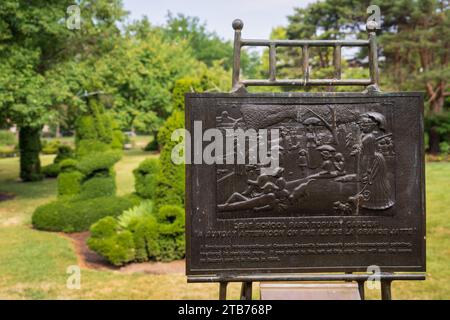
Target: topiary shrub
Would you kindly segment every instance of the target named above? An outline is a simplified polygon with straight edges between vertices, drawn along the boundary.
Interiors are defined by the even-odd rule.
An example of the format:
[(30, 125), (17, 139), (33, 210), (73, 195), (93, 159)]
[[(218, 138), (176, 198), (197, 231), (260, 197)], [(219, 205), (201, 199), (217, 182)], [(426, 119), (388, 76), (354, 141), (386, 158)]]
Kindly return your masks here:
[(62, 172), (58, 175), (57, 182), (58, 196), (73, 196), (77, 194), (81, 191), (81, 182), (85, 176), (78, 171), (70, 171), (68, 172)]
[(54, 163), (59, 163), (63, 161), (63, 160), (70, 159), (74, 157), (73, 151), (71, 147), (67, 145), (60, 145), (58, 148), (57, 154), (54, 160)]
[(133, 236), (135, 252), (135, 260), (139, 262), (147, 261), (151, 259), (157, 259), (160, 257), (161, 253), (159, 242), (159, 227), (156, 219), (153, 215), (148, 215), (132, 221), (128, 228), (132, 232)]
[(91, 225), (106, 216), (118, 216), (125, 210), (131, 207), (132, 203), (128, 200), (120, 197), (110, 197), (102, 197), (80, 201), (73, 199), (68, 199), (64, 198), (41, 206), (36, 209), (32, 217), (32, 223), (35, 228), (42, 230), (53, 231), (76, 232), (84, 231), (88, 230)]
[(81, 185), (80, 194), (78, 195), (78, 199), (90, 199), (98, 197), (114, 196), (116, 191), (115, 181), (113, 177), (93, 177), (85, 182)]
[(110, 217), (106, 217), (93, 224), (91, 228), (91, 236), (87, 242), (90, 249), (98, 253), (114, 265), (119, 266), (131, 261), (135, 259), (135, 251), (133, 237), (132, 233), (127, 230), (120, 230), (116, 219)]
[(157, 218), (160, 225), (160, 231), (162, 235), (167, 235), (176, 237), (184, 234), (185, 222), (185, 213), (184, 209), (178, 206), (172, 205), (163, 205), (159, 210), (157, 214)]
[(77, 169), (85, 175), (87, 176), (95, 174), (97, 172), (103, 172), (107, 173), (112, 166), (118, 161), (120, 160), (121, 156), (121, 151), (111, 150), (102, 153), (96, 152), (83, 157), (78, 161), (77, 165)]
[(58, 152), (59, 147), (61, 146), (61, 142), (58, 140), (43, 140), (42, 142), (42, 146), (41, 153), (48, 155), (53, 154), (57, 154)]
[(147, 159), (140, 163), (140, 164), (133, 172), (135, 179), (135, 190), (137, 194), (141, 197), (145, 199), (153, 199), (155, 195), (156, 182), (157, 176), (160, 170), (160, 163), (158, 159)]
[(110, 150), (110, 146), (99, 141), (95, 140), (91, 140), (87, 139), (89, 140), (81, 140), (77, 143), (77, 147), (76, 152), (78, 158), (81, 158), (95, 152), (100, 153)]
[(57, 155), (54, 160), (52, 164), (42, 167), (42, 168), (41, 172), (47, 177), (52, 178), (57, 177), (61, 170), (60, 163), (73, 157), (73, 152), (70, 146), (66, 145), (60, 145), (57, 150)]
[(41, 150), (40, 133), (40, 128), (25, 127), (21, 127), (19, 131), (19, 138), (20, 160), (20, 177), (24, 182), (37, 181), (42, 180), (43, 176), (41, 172), (41, 167), (40, 163), (39, 154)]
[(44, 176), (49, 178), (53, 178), (57, 177), (60, 171), (60, 165), (57, 163), (53, 163), (51, 164), (50, 164), (41, 168), (41, 171)]
[(161, 168), (158, 174), (155, 191), (155, 205), (157, 209), (163, 205), (168, 204), (178, 205), (178, 206), (184, 207), (185, 182), (185, 169), (184, 165), (177, 165), (172, 162), (171, 156), (172, 150), (178, 143), (178, 141), (172, 141), (171, 138), (172, 132), (177, 129), (184, 128), (184, 115), (182, 111), (177, 111), (170, 116), (158, 133), (158, 140), (162, 147), (160, 157)]

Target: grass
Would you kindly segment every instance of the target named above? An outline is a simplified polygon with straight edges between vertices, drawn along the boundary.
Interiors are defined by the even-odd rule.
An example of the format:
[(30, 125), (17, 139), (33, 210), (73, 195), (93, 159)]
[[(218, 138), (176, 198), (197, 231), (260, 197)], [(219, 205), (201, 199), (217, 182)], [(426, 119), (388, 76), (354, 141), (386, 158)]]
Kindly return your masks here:
[[(185, 275), (170, 275), (126, 274), (116, 271), (81, 269), (81, 289), (69, 289), (66, 284), (70, 276), (67, 272), (68, 266), (77, 265), (77, 258), (71, 241), (61, 234), (36, 231), (30, 227), (31, 214), (37, 206), (55, 198), (56, 190), (56, 180), (52, 179), (34, 183), (22, 183), (18, 181), (18, 158), (0, 159), (0, 191), (16, 193), (16, 198), (8, 201), (0, 202), (0, 299), (217, 299), (218, 284), (187, 284)], [(397, 299), (450, 299), (450, 183), (450, 163), (429, 163), (426, 168), (427, 180), (427, 263), (428, 277), (427, 281), (393, 282), (393, 297)], [(136, 150), (126, 151), (124, 158), (116, 165), (118, 193), (122, 195), (133, 190), (134, 179), (131, 172), (144, 158), (156, 155)], [(239, 293), (239, 284), (231, 284), (229, 298), (237, 298)], [(366, 290), (368, 298), (379, 298), (379, 292), (374, 290)], [(53, 156), (42, 156), (43, 164), (51, 163)]]

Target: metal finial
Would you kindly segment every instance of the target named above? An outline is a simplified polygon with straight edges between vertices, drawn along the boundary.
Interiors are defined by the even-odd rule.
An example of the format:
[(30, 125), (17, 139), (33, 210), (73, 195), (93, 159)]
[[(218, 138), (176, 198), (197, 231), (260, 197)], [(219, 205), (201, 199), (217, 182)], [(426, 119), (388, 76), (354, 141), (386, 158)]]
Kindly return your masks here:
[(368, 21), (366, 25), (366, 30), (370, 32), (371, 31), (375, 31), (378, 27), (378, 23), (374, 20), (370, 20), (372, 21)]
[(242, 30), (244, 25), (243, 21), (239, 19), (235, 19), (232, 24), (233, 29), (236, 30)]

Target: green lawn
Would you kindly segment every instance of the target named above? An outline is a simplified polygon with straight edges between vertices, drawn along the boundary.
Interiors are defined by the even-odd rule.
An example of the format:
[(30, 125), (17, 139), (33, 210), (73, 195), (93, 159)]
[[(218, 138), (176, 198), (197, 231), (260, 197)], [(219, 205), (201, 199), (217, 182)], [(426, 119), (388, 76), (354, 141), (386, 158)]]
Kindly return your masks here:
[[(56, 198), (56, 180), (52, 179), (41, 182), (24, 184), (18, 181), (18, 158), (0, 159), (0, 191), (16, 193), (16, 199), (0, 202), (0, 299), (217, 299), (218, 288), (217, 284), (187, 284), (184, 275), (168, 275), (126, 274), (116, 271), (81, 269), (81, 289), (67, 289), (66, 282), (68, 277), (66, 273), (67, 267), (78, 263), (71, 241), (61, 234), (36, 231), (30, 227), (31, 215), (35, 207)], [(428, 281), (393, 282), (393, 295), (395, 299), (450, 299), (450, 163), (428, 163), (427, 168), (427, 256)], [(118, 193), (123, 195), (133, 190), (134, 179), (131, 171), (145, 158), (153, 155), (136, 150), (127, 152), (124, 157), (116, 166)], [(229, 297), (237, 298), (239, 290), (238, 284), (232, 284)], [(368, 298), (379, 298), (379, 293), (373, 290), (367, 290)], [(52, 162), (53, 156), (42, 156), (43, 165)]]

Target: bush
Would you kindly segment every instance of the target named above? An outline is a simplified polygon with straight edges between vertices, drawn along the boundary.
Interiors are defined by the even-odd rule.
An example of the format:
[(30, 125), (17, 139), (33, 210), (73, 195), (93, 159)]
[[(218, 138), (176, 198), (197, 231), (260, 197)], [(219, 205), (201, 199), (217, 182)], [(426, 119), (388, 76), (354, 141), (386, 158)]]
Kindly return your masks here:
[(77, 161), (74, 159), (69, 158), (69, 159), (62, 160), (59, 164), (61, 173), (62, 172), (68, 172), (75, 171), (77, 166)]
[(135, 253), (133, 236), (129, 230), (119, 231), (117, 220), (111, 217), (106, 217), (91, 226), (91, 236), (88, 240), (87, 243), (90, 249), (98, 253), (114, 265), (119, 266), (135, 259)]
[(49, 178), (53, 178), (57, 177), (60, 171), (60, 166), (58, 163), (55, 163), (42, 167), (41, 171), (44, 176)]
[(38, 207), (33, 214), (32, 219), (32, 223), (35, 228), (42, 230), (54, 231), (75, 232), (86, 231), (94, 223), (104, 217), (111, 216), (118, 216), (125, 210), (131, 207), (132, 203), (128, 200), (120, 197), (101, 197), (97, 198), (84, 200), (72, 199), (61, 199)]
[(137, 194), (141, 197), (145, 199), (150, 199), (154, 198), (155, 193), (156, 181), (157, 176), (160, 170), (160, 164), (158, 159), (145, 159), (133, 172), (135, 179), (135, 189)]
[(115, 195), (116, 189), (115, 181), (113, 177), (94, 177), (82, 183), (80, 193), (78, 197), (80, 199), (90, 199), (98, 197), (102, 197), (111, 196)]
[(57, 155), (54, 160), (54, 163), (59, 163), (63, 161), (64, 160), (69, 159), (74, 157), (73, 151), (71, 147), (67, 145), (60, 145), (58, 148)]
[(129, 230), (132, 232), (133, 236), (135, 252), (135, 260), (140, 262), (147, 261), (151, 259), (158, 259), (161, 253), (160, 250), (160, 246), (158, 241), (159, 235), (158, 224), (154, 216), (150, 215), (146, 215), (132, 221), (129, 226)]
[(0, 130), (0, 146), (12, 146), (16, 144), (17, 142), (16, 136), (13, 132), (6, 130)]
[(95, 152), (100, 153), (110, 150), (110, 146), (99, 141), (95, 140), (82, 140), (77, 143), (77, 147), (76, 151), (77, 157), (81, 158)]
[(42, 148), (41, 153), (48, 155), (51, 154), (57, 154), (58, 152), (59, 147), (61, 146), (61, 142), (58, 140), (53, 140), (47, 141), (49, 140), (43, 140), (42, 143)]
[(41, 150), (40, 133), (40, 129), (36, 128), (28, 127), (22, 127), (19, 132), (19, 142), (20, 156), (20, 177), (24, 182), (33, 181), (37, 181), (42, 180), (43, 176), (41, 173), (39, 154)]
[(157, 139), (153, 139), (142, 149), (145, 151), (158, 151), (159, 149), (159, 145), (157, 141)]
[(120, 160), (121, 156), (121, 151), (110, 151), (103, 152), (101, 153), (97, 152), (89, 154), (90, 155), (85, 156), (78, 161), (77, 165), (77, 169), (81, 172), (86, 176), (95, 174), (97, 172), (102, 172), (107, 173), (112, 166), (118, 161)]
[(14, 157), (18, 156), (19, 153), (18, 152), (15, 148), (8, 146), (0, 146), (0, 158), (5, 158)]
[(185, 214), (184, 209), (178, 206), (172, 205), (163, 205), (159, 210), (157, 216), (158, 221), (160, 224), (160, 230), (161, 234), (166, 235), (173, 236), (175, 237), (184, 234), (185, 220)]
[(160, 157), (161, 170), (158, 174), (155, 190), (155, 205), (157, 209), (163, 205), (168, 204), (178, 205), (179, 206), (184, 207), (185, 182), (185, 169), (184, 165), (177, 165), (172, 162), (171, 156), (172, 150), (179, 141), (171, 141), (171, 135), (174, 130), (184, 127), (184, 114), (180, 110), (172, 114), (167, 120), (164, 125), (160, 130), (158, 134), (158, 141), (162, 147)]
[(58, 175), (57, 182), (58, 196), (71, 196), (75, 195), (79, 193), (81, 189), (81, 182), (85, 175), (77, 171), (71, 171), (69, 172), (62, 172)]

